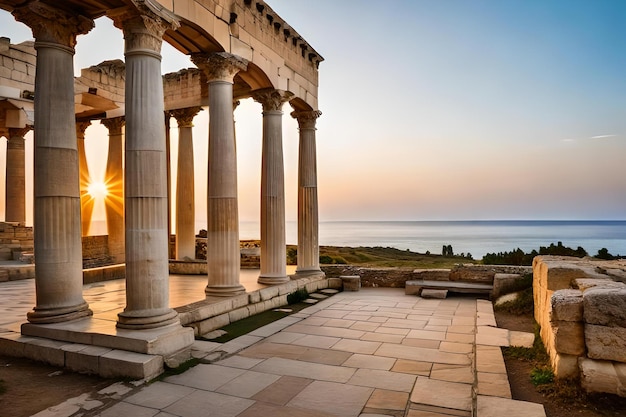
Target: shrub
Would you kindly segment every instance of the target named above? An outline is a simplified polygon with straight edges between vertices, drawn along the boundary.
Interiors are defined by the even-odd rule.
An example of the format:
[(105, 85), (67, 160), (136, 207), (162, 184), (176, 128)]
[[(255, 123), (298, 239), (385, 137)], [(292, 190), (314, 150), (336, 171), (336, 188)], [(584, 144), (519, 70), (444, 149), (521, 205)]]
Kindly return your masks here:
[(309, 294), (306, 288), (301, 288), (287, 295), (287, 301), (289, 305), (298, 303), (308, 298)]

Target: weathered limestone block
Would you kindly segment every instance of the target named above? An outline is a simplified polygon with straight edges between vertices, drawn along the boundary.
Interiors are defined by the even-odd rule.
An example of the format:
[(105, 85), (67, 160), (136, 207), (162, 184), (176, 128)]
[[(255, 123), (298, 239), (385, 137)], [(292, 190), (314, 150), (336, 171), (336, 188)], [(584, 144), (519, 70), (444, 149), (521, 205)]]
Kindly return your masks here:
[(620, 282), (616, 282), (608, 278), (583, 278), (574, 280), (573, 286), (583, 292), (584, 292), (590, 289), (599, 287), (602, 288), (626, 288), (625, 284)]
[(503, 295), (520, 290), (517, 288), (517, 284), (523, 277), (519, 274), (496, 273), (493, 279), (493, 286), (492, 297), (497, 298)]
[(450, 271), (449, 281), (460, 281), (491, 284), (493, 282), (496, 271), (491, 268), (486, 268), (483, 266), (476, 267), (471, 265), (458, 265)]
[(605, 326), (619, 327), (626, 328), (626, 287), (621, 289), (617, 288), (605, 288), (595, 287), (584, 292), (583, 296), (584, 308), (584, 319), (586, 323)]
[(626, 328), (620, 327), (613, 327), (590, 324), (585, 324), (585, 340), (588, 352), (587, 356), (592, 359), (597, 359), (608, 360), (626, 363)]
[(361, 277), (359, 276), (341, 276), (344, 291), (359, 291), (361, 287)]
[(423, 289), (420, 295), (422, 298), (429, 299), (445, 299), (447, 296), (448, 291), (444, 289)]
[(585, 341), (584, 326), (582, 322), (561, 321), (552, 322), (552, 328), (555, 348), (558, 353), (580, 356), (585, 353)]
[(417, 269), (413, 271), (413, 275), (412, 280), (425, 280), (444, 281), (448, 281), (450, 278), (450, 269)]
[(579, 361), (581, 386), (588, 392), (599, 392), (617, 394), (624, 395), (624, 386), (626, 386), (626, 381), (621, 381), (617, 374), (614, 366), (612, 362), (608, 361), (593, 360), (585, 358), (580, 358)]
[(554, 292), (551, 298), (551, 321), (583, 322), (583, 295), (580, 290), (568, 289), (560, 290)]
[(577, 377), (579, 372), (578, 365), (578, 356), (558, 353), (554, 352), (555, 353), (550, 355), (552, 368), (556, 378), (573, 378)]

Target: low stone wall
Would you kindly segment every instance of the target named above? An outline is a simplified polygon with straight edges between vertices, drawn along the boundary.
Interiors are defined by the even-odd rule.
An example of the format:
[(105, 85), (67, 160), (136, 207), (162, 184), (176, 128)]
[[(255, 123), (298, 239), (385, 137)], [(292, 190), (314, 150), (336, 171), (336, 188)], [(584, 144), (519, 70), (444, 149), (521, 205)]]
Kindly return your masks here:
[(571, 378), (580, 377), (582, 386), (589, 392), (605, 392), (626, 396), (626, 260), (608, 261), (552, 256), (538, 256), (533, 261), (533, 290), (535, 306), (535, 319), (541, 327), (541, 338), (548, 352), (555, 375), (560, 378)]
[(505, 266), (462, 264), (450, 269), (424, 269), (402, 268), (367, 268), (349, 265), (322, 265), (320, 269), (329, 277), (334, 277), (356, 275), (361, 276), (361, 287), (383, 287), (404, 288), (406, 280), (438, 280), (461, 281), (493, 284), (496, 274), (517, 274), (521, 275), (532, 272), (532, 267)]
[(100, 236), (82, 236), (82, 243), (83, 268), (95, 268), (113, 264), (113, 258), (109, 255), (108, 240), (108, 235), (102, 235)]
[(192, 327), (196, 336), (205, 334), (211, 331), (258, 313), (268, 310), (288, 305), (287, 299), (288, 295), (300, 289), (305, 289), (310, 293), (333, 286), (332, 280), (320, 275), (316, 276), (298, 279), (282, 284), (271, 286), (238, 296), (221, 299), (214, 297), (177, 308), (181, 323), (185, 326)]
[(0, 261), (10, 261), (14, 260), (19, 261), (22, 252), (32, 252), (34, 248), (33, 231), (33, 227), (27, 227), (23, 224), (19, 223), (12, 223), (0, 222)]

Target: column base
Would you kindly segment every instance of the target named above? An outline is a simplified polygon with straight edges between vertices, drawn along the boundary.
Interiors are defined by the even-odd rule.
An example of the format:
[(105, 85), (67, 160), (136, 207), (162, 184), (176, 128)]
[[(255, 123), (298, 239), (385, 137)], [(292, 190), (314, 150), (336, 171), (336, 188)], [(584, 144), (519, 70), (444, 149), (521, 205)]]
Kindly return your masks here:
[(94, 314), (85, 301), (83, 303), (76, 306), (60, 308), (42, 308), (34, 307), (32, 312), (27, 313), (27, 319), (30, 323), (37, 324), (50, 324), (70, 321), (85, 317), (91, 316)]
[(236, 285), (206, 285), (205, 292), (206, 296), (227, 297), (235, 296), (240, 295), (246, 293), (245, 287), (240, 284)]
[(282, 276), (260, 275), (257, 281), (260, 284), (271, 285), (275, 285), (285, 283), (290, 281), (290, 277), (286, 275), (284, 276), (283, 276)]
[(296, 270), (295, 274), (291, 276), (291, 279), (298, 279), (311, 277), (322, 278), (326, 277), (325, 273), (318, 268), (319, 269), (304, 269)]
[(149, 329), (154, 329), (178, 323), (180, 323), (177, 312), (172, 309), (168, 309), (160, 314), (156, 314), (147, 315), (148, 311), (125, 311), (118, 314), (118, 321), (115, 327), (122, 329), (138, 330)]

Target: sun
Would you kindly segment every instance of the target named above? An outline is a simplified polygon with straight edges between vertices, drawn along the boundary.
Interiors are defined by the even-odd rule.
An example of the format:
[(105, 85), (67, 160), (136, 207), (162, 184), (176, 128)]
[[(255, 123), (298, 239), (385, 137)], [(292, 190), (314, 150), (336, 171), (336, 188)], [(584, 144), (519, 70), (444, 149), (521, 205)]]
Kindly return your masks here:
[(108, 189), (105, 183), (101, 182), (93, 182), (91, 183), (90, 183), (87, 189), (88, 193), (92, 198), (97, 199), (101, 198), (103, 199), (107, 197), (108, 193)]

